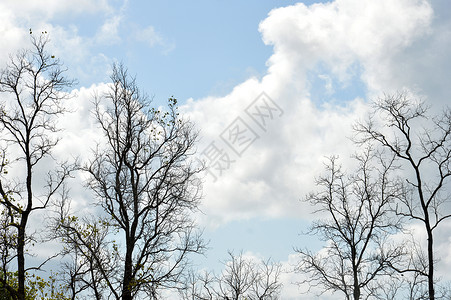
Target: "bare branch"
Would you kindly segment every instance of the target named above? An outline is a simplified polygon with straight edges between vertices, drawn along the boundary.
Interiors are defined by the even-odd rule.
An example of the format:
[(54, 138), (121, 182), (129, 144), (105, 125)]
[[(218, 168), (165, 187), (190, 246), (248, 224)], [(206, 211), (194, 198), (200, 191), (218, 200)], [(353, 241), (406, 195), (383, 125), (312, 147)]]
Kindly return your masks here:
[[(3, 150), (2, 157), (3, 163), (1, 168), (0, 179), (1, 208), (8, 214), (12, 230), (7, 232), (15, 238), (15, 243), (6, 245), (15, 253), (18, 285), (17, 289), (10, 286), (9, 291), (15, 290), (14, 296), (18, 299), (25, 300), (25, 284), (26, 280), (25, 257), (25, 248), (30, 240), (34, 240), (33, 235), (27, 229), (29, 218), (34, 211), (46, 209), (51, 201), (59, 191), (68, 177), (71, 169), (65, 164), (61, 170), (56, 169), (49, 172), (47, 183), (48, 191), (43, 195), (38, 195), (36, 191), (36, 181), (34, 177), (36, 168), (42, 168), (44, 159), (52, 159), (51, 152), (59, 140), (54, 136), (58, 129), (55, 124), (57, 117), (64, 113), (64, 107), (62, 102), (69, 97), (65, 90), (74, 82), (63, 76), (65, 71), (58, 60), (48, 54), (45, 49), (49, 39), (44, 34), (38, 37), (31, 36), (32, 49), (19, 51), (11, 60), (5, 69), (0, 71), (0, 91), (5, 96), (6, 101), (0, 104), (0, 126), (2, 130), (2, 140), (6, 142), (7, 152)], [(6, 171), (6, 167), (22, 170), (19, 178), (11, 178)], [(10, 260), (4, 260), (2, 267), (5, 271), (10, 265)], [(42, 264), (35, 267), (29, 267), (28, 270), (39, 270)], [(5, 161), (8, 156), (9, 162)]]

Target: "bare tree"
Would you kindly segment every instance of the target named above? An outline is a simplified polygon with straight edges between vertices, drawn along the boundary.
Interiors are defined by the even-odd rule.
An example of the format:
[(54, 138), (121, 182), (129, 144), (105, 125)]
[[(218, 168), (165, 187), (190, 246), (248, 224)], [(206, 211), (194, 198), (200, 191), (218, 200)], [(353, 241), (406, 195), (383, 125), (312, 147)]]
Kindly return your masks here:
[(257, 265), (255, 279), (250, 290), (251, 290), (253, 295), (249, 295), (248, 299), (260, 300), (271, 299), (278, 299), (282, 288), (282, 284), (279, 277), (282, 272), (282, 265), (278, 263), (274, 263), (270, 259), (263, 261)]
[(257, 261), (253, 259), (247, 258), (241, 253), (237, 256), (229, 251), (229, 260), (223, 263), (225, 268), (220, 275), (213, 275), (212, 273), (206, 272), (197, 275), (192, 273), (188, 278), (185, 286), (181, 291), (182, 298), (186, 300), (210, 300), (214, 299), (227, 300), (239, 300), (243, 299), (256, 300), (278, 299), (282, 285), (279, 278), (282, 270), (280, 264), (274, 263), (270, 260), (262, 261)]
[(201, 273), (197, 273), (194, 271), (190, 271), (184, 281), (184, 284), (179, 291), (182, 300), (210, 300), (215, 299), (215, 286), (216, 280), (215, 275), (208, 271), (204, 271)]
[(389, 175), (396, 167), (393, 159), (386, 161), (378, 159), (379, 155), (368, 147), (363, 154), (354, 156), (358, 163), (358, 169), (350, 174), (345, 173), (337, 163), (337, 157), (331, 157), (326, 166), (327, 174), (317, 179), (317, 184), (320, 188), (319, 192), (312, 193), (305, 199), (318, 208), (317, 213), (325, 214), (324, 218), (314, 222), (308, 233), (317, 236), (328, 244), (317, 254), (307, 249), (295, 249), (301, 255), (301, 261), (296, 270), (304, 275), (305, 279), (298, 284), (308, 284), (310, 288), (319, 287), (321, 294), (327, 291), (344, 293), (345, 299), (366, 299), (373, 296), (379, 296), (384, 289), (382, 282), (385, 276), (390, 275), (394, 272), (391, 267), (399, 262), (403, 256), (404, 249), (391, 244), (388, 238), (390, 234), (397, 231), (400, 227), (399, 221), (390, 214), (390, 205), (404, 194), (402, 186)]
[(205, 246), (189, 215), (197, 208), (201, 196), (200, 183), (196, 176), (203, 168), (192, 163), (191, 158), (194, 153), (197, 134), (192, 123), (179, 117), (175, 98), (170, 98), (167, 111), (152, 108), (148, 99), (140, 93), (135, 81), (122, 65), (115, 65), (112, 72), (110, 90), (95, 99), (95, 115), (104, 135), (104, 143), (99, 145), (92, 160), (82, 169), (90, 175), (87, 185), (96, 198), (102, 217), (81, 220), (62, 214), (59, 227), (65, 241), (69, 243), (68, 248), (76, 249), (78, 257), (82, 257), (83, 269), (90, 272), (75, 272), (82, 278), (90, 277), (86, 282), (98, 300), (103, 297), (100, 289), (107, 288), (110, 297), (118, 299), (132, 299), (142, 293), (151, 299), (156, 298), (160, 289), (176, 286), (186, 266), (189, 253), (201, 253)]
[[(445, 190), (446, 185), (451, 174), (451, 111), (447, 108), (441, 115), (432, 116), (428, 115), (428, 108), (423, 102), (410, 100), (406, 93), (399, 93), (395, 95), (388, 95), (374, 103), (374, 111), (365, 123), (356, 124), (357, 139), (359, 143), (375, 142), (387, 149), (403, 163), (405, 178), (409, 187), (409, 191), (404, 198), (398, 199), (397, 213), (414, 221), (418, 221), (423, 224), (427, 236), (426, 261), (420, 259), (416, 264), (410, 265), (404, 269), (399, 269), (400, 272), (414, 271), (427, 278), (428, 283), (428, 299), (435, 299), (434, 252), (434, 232), (443, 221), (451, 217), (451, 212), (446, 206), (449, 202), (449, 197)], [(378, 117), (384, 122), (383, 127), (375, 121)]]
[(66, 211), (61, 213), (59, 221), (55, 229), (55, 236), (60, 237), (65, 245), (62, 254), (67, 257), (62, 266), (63, 274), (61, 274), (61, 279), (65, 284), (69, 292), (71, 299), (108, 299), (112, 297), (116, 298), (120, 298), (120, 294), (117, 290), (117, 286), (120, 286), (119, 277), (119, 272), (121, 261), (119, 256), (118, 245), (114, 240), (109, 239), (110, 232), (112, 228), (107, 221), (99, 217), (85, 216), (80, 220), (76, 217), (69, 214), (69, 210), (66, 206)]
[[(0, 203), (3, 216), (7, 221), (2, 223), (2, 248), (2, 261), (0, 281), (11, 294), (14, 299), (25, 299), (26, 271), (39, 269), (45, 261), (40, 265), (28, 268), (25, 261), (27, 248), (36, 239), (27, 227), (31, 214), (36, 211), (46, 209), (50, 203), (51, 199), (58, 194), (70, 172), (70, 166), (63, 162), (60, 168), (56, 168), (48, 172), (46, 181), (42, 183), (42, 178), (34, 178), (35, 170), (45, 170), (45, 166), (54, 163), (51, 152), (59, 140), (54, 136), (58, 130), (55, 125), (56, 118), (64, 112), (63, 101), (69, 96), (63, 91), (74, 83), (63, 76), (65, 70), (61, 67), (61, 63), (47, 52), (45, 48), (49, 40), (44, 33), (38, 38), (31, 36), (32, 49), (19, 51), (0, 74), (0, 91), (3, 96), (0, 111), (0, 124), (2, 132), (3, 150), (1, 154), (0, 179)], [(8, 268), (17, 268), (18, 289), (14, 288), (8, 284)], [(16, 177), (10, 176), (12, 169), (21, 174)], [(12, 265), (13, 259), (17, 264)]]

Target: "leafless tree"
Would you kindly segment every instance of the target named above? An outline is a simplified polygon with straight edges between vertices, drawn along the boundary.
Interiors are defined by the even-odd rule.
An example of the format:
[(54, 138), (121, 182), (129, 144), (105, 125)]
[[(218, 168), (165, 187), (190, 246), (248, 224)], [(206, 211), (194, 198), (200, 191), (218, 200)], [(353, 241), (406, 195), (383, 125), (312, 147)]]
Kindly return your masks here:
[[(414, 271), (427, 278), (428, 292), (428, 299), (435, 299), (435, 283), (434, 266), (435, 262), (434, 253), (434, 232), (442, 222), (451, 217), (451, 212), (449, 208), (449, 195), (446, 189), (451, 173), (451, 109), (445, 109), (442, 114), (434, 116), (428, 115), (428, 108), (423, 102), (410, 99), (406, 93), (400, 93), (393, 95), (387, 95), (374, 103), (374, 110), (366, 122), (357, 124), (355, 128), (357, 133), (356, 140), (360, 143), (376, 143), (388, 150), (402, 163), (409, 189), (406, 197), (398, 199), (397, 213), (401, 215), (423, 224), (427, 237), (426, 260), (417, 261), (416, 265), (411, 265), (398, 271), (403, 272)], [(378, 123), (377, 119), (382, 120), (383, 124)], [(417, 267), (419, 261), (421, 266)]]
[(280, 264), (274, 263), (270, 260), (260, 261), (244, 257), (243, 253), (236, 255), (229, 251), (229, 260), (224, 263), (224, 269), (221, 274), (217, 275), (207, 272), (199, 274), (190, 274), (185, 286), (181, 291), (182, 298), (185, 300), (210, 300), (214, 299), (223, 300), (239, 300), (244, 299), (255, 300), (278, 299), (282, 285), (279, 278), (282, 271)]
[[(306, 284), (311, 288), (319, 288), (321, 294), (327, 291), (344, 293), (345, 299), (366, 299), (372, 297), (380, 296), (383, 289), (383, 278), (394, 273), (391, 265), (397, 265), (404, 255), (404, 248), (391, 243), (388, 238), (390, 234), (396, 232), (400, 227), (399, 221), (394, 214), (390, 214), (390, 206), (396, 199), (403, 197), (404, 191), (401, 184), (392, 178), (391, 171), (395, 170), (394, 159), (386, 161), (378, 159), (379, 155), (369, 147), (361, 154), (354, 156), (358, 164), (358, 169), (348, 174), (341, 169), (337, 162), (337, 157), (331, 157), (326, 165), (327, 174), (317, 178), (318, 192), (310, 194), (307, 199), (324, 217), (312, 224), (308, 233), (319, 237), (327, 243), (325, 247), (317, 253), (307, 249), (296, 249), (302, 258), (296, 270), (304, 275), (305, 279), (298, 284)], [(393, 276), (391, 280), (397, 279)]]
[(278, 299), (282, 288), (282, 284), (279, 277), (282, 272), (282, 268), (281, 264), (273, 262), (269, 259), (261, 262), (256, 268), (256, 272), (255, 279), (250, 290), (253, 294), (248, 297), (248, 299), (260, 300), (271, 299)]
[(216, 279), (214, 275), (209, 271), (203, 271), (202, 273), (198, 273), (194, 271), (190, 271), (185, 279), (184, 278), (185, 283), (179, 291), (182, 300), (210, 300), (215, 299), (215, 287)]
[[(26, 253), (27, 249), (35, 239), (27, 227), (31, 215), (36, 211), (48, 208), (52, 198), (57, 196), (69, 174), (71, 167), (65, 163), (60, 164), (61, 168), (50, 170), (44, 183), (41, 178), (34, 177), (36, 170), (44, 171), (45, 167), (54, 163), (51, 152), (60, 140), (54, 136), (58, 130), (55, 124), (56, 120), (64, 111), (63, 101), (69, 96), (63, 91), (72, 85), (73, 81), (66, 79), (60, 62), (46, 51), (48, 40), (44, 32), (40, 37), (31, 36), (32, 49), (19, 51), (11, 59), (8, 65), (0, 73), (0, 91), (3, 98), (0, 109), (0, 124), (2, 132), (2, 147), (0, 173), (0, 203), (3, 216), (7, 221), (2, 223), (2, 248), (2, 263), (0, 280), (6, 287), (14, 299), (25, 299), (25, 286), (27, 270), (39, 269), (42, 265), (31, 267), (26, 267)], [(8, 286), (8, 268), (17, 268), (18, 289)], [(19, 176), (11, 176), (12, 170)]]
[(120, 296), (115, 287), (121, 284), (118, 281), (120, 263), (121, 265), (117, 243), (109, 238), (111, 227), (107, 221), (101, 218), (85, 216), (80, 221), (77, 217), (69, 215), (69, 208), (66, 211), (61, 213), (59, 221), (55, 228), (55, 236), (60, 237), (65, 245), (62, 253), (66, 258), (62, 266), (63, 274), (61, 274), (61, 279), (67, 287), (71, 299), (108, 299), (112, 297), (119, 298)]
[(103, 297), (101, 289), (106, 288), (109, 297), (117, 299), (132, 299), (145, 293), (150, 300), (156, 298), (160, 289), (176, 286), (186, 267), (189, 253), (202, 253), (205, 246), (190, 216), (197, 207), (201, 194), (200, 183), (196, 176), (203, 166), (195, 165), (191, 159), (194, 153), (197, 134), (192, 123), (179, 117), (175, 98), (170, 98), (167, 111), (152, 108), (149, 100), (140, 93), (134, 78), (130, 77), (123, 65), (114, 65), (109, 92), (95, 97), (95, 115), (104, 135), (104, 144), (99, 144), (92, 160), (82, 168), (91, 176), (86, 185), (94, 194), (102, 217), (79, 219), (65, 215), (63, 208), (59, 227), (63, 240), (69, 243), (68, 248), (76, 249), (85, 271), (75, 273), (83, 278), (90, 277), (85, 282), (98, 300)]

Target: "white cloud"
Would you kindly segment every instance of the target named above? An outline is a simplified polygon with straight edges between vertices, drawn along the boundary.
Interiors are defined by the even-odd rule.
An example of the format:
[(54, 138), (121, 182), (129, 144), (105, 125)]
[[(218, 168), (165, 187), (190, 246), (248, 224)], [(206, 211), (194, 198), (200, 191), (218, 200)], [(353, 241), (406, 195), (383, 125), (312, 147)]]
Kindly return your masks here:
[(121, 25), (122, 17), (123, 16), (118, 15), (114, 15), (109, 18), (108, 17), (98, 31), (95, 38), (96, 42), (99, 43), (107, 45), (111, 45), (119, 43), (121, 39), (119, 32), (119, 26)]
[(133, 37), (136, 41), (144, 43), (149, 47), (157, 47), (157, 46), (161, 48), (163, 53), (167, 54), (175, 48), (175, 42), (169, 40), (164, 37), (152, 26), (148, 26), (143, 28), (136, 26), (133, 30)]
[[(211, 176), (207, 178), (204, 188), (206, 196), (203, 202), (205, 215), (216, 223), (218, 218), (223, 221), (263, 215), (274, 217), (293, 216), (307, 216), (311, 211), (307, 207), (303, 209), (299, 201), (314, 185), (314, 179), (323, 169), (324, 156), (340, 153), (345, 156), (350, 153), (350, 141), (345, 137), (350, 135), (351, 125), (356, 116), (364, 113), (364, 104), (359, 100), (353, 101), (349, 105), (338, 110), (332, 106), (319, 110), (307, 99), (292, 99), (292, 105), (279, 100), (285, 112), (279, 119), (270, 124), (267, 133), (259, 130), (239, 107), (249, 104), (257, 93), (246, 102), (246, 98), (240, 101), (233, 98), (233, 94), (221, 103), (222, 99), (217, 101), (204, 103), (206, 107), (197, 106), (196, 113), (207, 110), (205, 120), (195, 114), (190, 117), (202, 128), (210, 128), (202, 131), (204, 142), (198, 149), (204, 150), (210, 141), (221, 144), (220, 134), (234, 118), (233, 113), (244, 118), (261, 137), (239, 157), (229, 150), (228, 153), (237, 161), (214, 182)], [(215, 111), (222, 112), (221, 118)], [(214, 123), (215, 116), (218, 121)], [(223, 149), (228, 149), (226, 144)]]
[(135, 33), (135, 38), (139, 41), (147, 43), (149, 47), (152, 47), (158, 44), (162, 44), (162, 38), (155, 30), (153, 26), (148, 26), (148, 27), (141, 29), (137, 30)]
[(0, 32), (2, 39), (2, 47), (0, 47), (0, 65), (2, 68), (7, 60), (10, 53), (13, 53), (17, 50), (24, 47), (26, 45), (28, 32), (16, 26), (17, 19), (11, 11), (7, 9), (0, 4)]
[(13, 0), (6, 0), (2, 1), (2, 5), (14, 12), (14, 15), (18, 16), (24, 21), (32, 23), (38, 20), (43, 19), (58, 18), (64, 15), (68, 15), (72, 16), (80, 14), (108, 13), (114, 10), (107, 0), (92, 1), (88, 0), (71, 0), (67, 1), (51, 0), (44, 0), (40, 1), (26, 0), (17, 1)]
[(90, 1), (38, 1), (5, 1), (0, 4), (0, 33), (2, 36), (2, 46), (0, 49), (0, 58), (3, 65), (7, 61), (8, 54), (15, 53), (18, 49), (30, 48), (31, 44), (29, 38), (31, 29), (35, 36), (39, 36), (42, 32), (47, 31), (51, 41), (47, 49), (69, 67), (70, 72), (73, 76), (82, 81), (93, 74), (98, 74), (99, 70), (105, 70), (109, 62), (105, 62), (101, 54), (93, 54), (91, 51), (95, 41), (93, 37), (85, 37), (80, 34), (78, 28), (70, 23), (67, 25), (59, 25), (54, 22), (52, 18), (63, 18), (69, 14), (71, 18), (76, 14), (80, 13), (89, 14), (100, 14), (102, 18), (107, 14), (112, 14), (112, 9), (107, 2), (102, 1), (95, 5)]
[[(345, 99), (345, 103), (331, 104), (326, 103), (318, 108), (309, 97), (308, 72), (321, 63), (343, 82), (355, 75), (353, 69), (356, 63), (362, 67), (361, 79), (370, 94), (399, 87), (391, 72), (396, 66), (395, 58), (417, 40), (430, 32), (432, 9), (426, 1), (362, 1), (338, 0), (333, 2), (308, 6), (301, 3), (271, 11), (260, 27), (264, 42), (274, 47), (274, 53), (268, 61), (268, 74), (260, 81), (252, 78), (235, 87), (229, 95), (221, 98), (208, 98), (189, 101), (184, 108), (202, 131), (204, 144), (199, 147), (202, 151), (212, 141), (220, 145), (220, 135), (236, 117), (242, 117), (252, 125), (252, 120), (245, 119), (245, 108), (264, 90), (284, 111), (283, 116), (272, 121), (268, 132), (258, 131), (258, 125), (254, 129), (261, 137), (244, 152), (215, 182), (207, 177), (205, 185), (205, 197), (203, 210), (213, 223), (262, 215), (275, 217), (294, 216), (308, 217), (310, 210), (297, 201), (314, 188), (314, 177), (322, 171), (324, 156), (338, 154), (346, 160), (355, 149), (348, 139), (352, 134), (350, 125), (364, 116), (367, 108), (361, 99)], [(226, 151), (227, 145), (221, 144)]]
[[(301, 73), (310, 68), (320, 61), (327, 63), (332, 71), (343, 78), (347, 77), (347, 70), (355, 61), (359, 61), (364, 70), (363, 78), (370, 89), (380, 90), (386, 88), (388, 83), (392, 80), (390, 71), (394, 56), (410, 45), (414, 40), (428, 32), (432, 16), (432, 10), (427, 1), (362, 1), (339, 0), (324, 4), (315, 4), (308, 7), (301, 3), (291, 6), (273, 10), (269, 15), (259, 26), (265, 43), (274, 46), (275, 52), (269, 61), (269, 73), (276, 73), (281, 72), (290, 74), (296, 70)], [(280, 65), (287, 66), (280, 70)]]
[(108, 84), (100, 84), (85, 88), (83, 87), (78, 90), (72, 91), (70, 99), (66, 100), (65, 106), (67, 110), (64, 117), (58, 120), (58, 127), (64, 129), (61, 133), (61, 140), (56, 149), (58, 158), (62, 159), (69, 154), (75, 157), (79, 157), (83, 161), (90, 157), (91, 152), (95, 149), (97, 143), (99, 143), (103, 134), (94, 117), (94, 106), (93, 102), (95, 95), (99, 95), (108, 89)]

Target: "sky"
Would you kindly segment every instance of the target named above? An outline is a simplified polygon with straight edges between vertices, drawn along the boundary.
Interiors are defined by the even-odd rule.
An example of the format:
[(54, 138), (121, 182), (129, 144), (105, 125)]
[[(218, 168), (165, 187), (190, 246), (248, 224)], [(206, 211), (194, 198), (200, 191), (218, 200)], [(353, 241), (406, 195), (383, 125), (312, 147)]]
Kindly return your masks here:
[[(257, 257), (274, 259), (289, 268), (296, 259), (293, 248), (306, 246), (318, 251), (322, 243), (302, 234), (314, 218), (312, 207), (301, 200), (315, 188), (315, 179), (323, 170), (325, 157), (336, 154), (347, 164), (356, 148), (349, 139), (352, 135), (352, 124), (363, 119), (368, 111), (368, 103), (385, 93), (406, 90), (412, 95), (427, 102), (436, 111), (449, 104), (451, 57), (451, 3), (446, 0), (382, 0), (288, 1), (284, 0), (178, 1), (76, 0), (64, 1), (1, 0), (0, 5), (0, 63), (3, 67), (9, 54), (29, 45), (29, 30), (36, 32), (47, 31), (51, 40), (50, 51), (68, 67), (67, 74), (78, 82), (71, 92), (74, 96), (68, 104), (74, 111), (60, 123), (66, 130), (55, 156), (71, 153), (83, 157), (99, 133), (89, 113), (93, 92), (105, 89), (112, 63), (121, 62), (136, 76), (140, 89), (152, 97), (155, 105), (163, 105), (171, 95), (178, 99), (184, 114), (192, 120), (200, 131), (199, 154), (208, 160), (214, 150), (228, 160), (219, 169), (214, 161), (204, 179), (204, 196), (197, 219), (211, 248), (203, 258), (195, 259), (201, 268), (218, 268), (227, 255), (227, 250), (241, 251)], [(439, 269), (442, 273), (451, 267), (451, 237), (445, 233), (451, 224), (445, 224), (437, 247), (441, 262)], [(312, 299), (302, 294), (291, 282), (296, 281), (295, 274), (283, 275), (284, 287), (281, 299)], [(88, 203), (84, 189), (73, 182), (72, 195), (76, 206), (82, 207)], [(228, 134), (232, 128), (246, 128), (246, 137), (237, 143)], [(267, 118), (255, 117), (258, 110), (266, 112)]]

